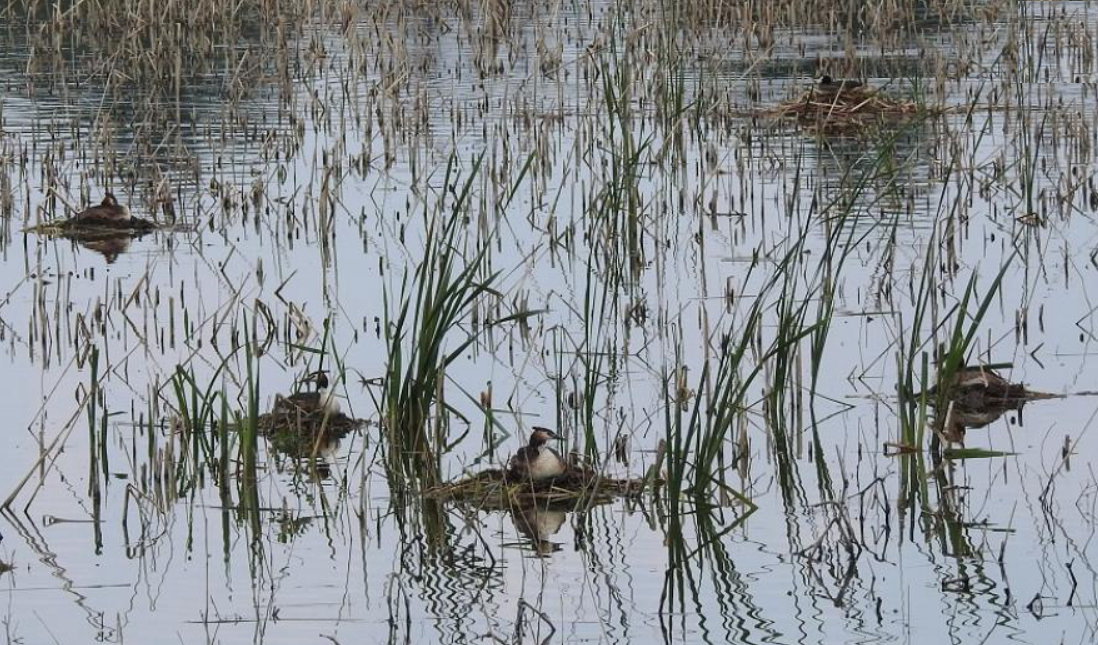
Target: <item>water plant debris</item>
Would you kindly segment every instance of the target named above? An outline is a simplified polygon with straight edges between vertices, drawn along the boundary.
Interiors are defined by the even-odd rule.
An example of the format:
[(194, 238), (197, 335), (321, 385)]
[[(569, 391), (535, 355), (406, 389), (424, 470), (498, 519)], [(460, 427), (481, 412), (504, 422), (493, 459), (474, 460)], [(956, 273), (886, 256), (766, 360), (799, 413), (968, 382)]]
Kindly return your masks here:
[(890, 97), (887, 93), (860, 82), (834, 81), (814, 85), (803, 92), (798, 98), (787, 101), (770, 111), (771, 116), (795, 118), (804, 125), (826, 130), (845, 130), (859, 128), (884, 118), (898, 118), (916, 116), (921, 110), (919, 103)]
[(603, 476), (590, 468), (572, 466), (558, 478), (539, 481), (523, 480), (508, 476), (508, 472), (502, 469), (489, 469), (453, 482), (441, 484), (425, 491), (425, 496), (434, 499), (466, 503), (484, 509), (520, 508), (535, 504), (553, 503), (604, 502), (618, 497), (638, 494), (645, 489), (645, 480), (619, 479)]
[(313, 457), (322, 445), (341, 439), (365, 426), (365, 420), (352, 418), (341, 412), (322, 409), (308, 409), (295, 405), (284, 398), (279, 398), (270, 411), (257, 417), (257, 428), (259, 435), (267, 438), (276, 450), (293, 457)]
[(1020, 406), (1028, 401), (1061, 398), (1061, 395), (1029, 390), (1023, 384), (1010, 382), (988, 366), (976, 365), (959, 368), (944, 384), (936, 384), (926, 391), (930, 403), (940, 405), (939, 401), (953, 404), (959, 408), (972, 412), (984, 410), (1008, 409)]

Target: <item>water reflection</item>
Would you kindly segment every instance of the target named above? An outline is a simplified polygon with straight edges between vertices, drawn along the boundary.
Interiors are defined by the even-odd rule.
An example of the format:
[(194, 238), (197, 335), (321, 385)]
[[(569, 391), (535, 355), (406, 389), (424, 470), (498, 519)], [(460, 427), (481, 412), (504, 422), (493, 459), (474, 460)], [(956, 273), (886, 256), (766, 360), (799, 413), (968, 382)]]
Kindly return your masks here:
[(362, 421), (347, 416), (341, 412), (332, 392), (327, 391), (329, 383), (325, 371), (321, 370), (310, 374), (303, 383), (310, 383), (318, 378), (316, 383), (287, 395), (277, 395), (269, 412), (258, 416), (257, 423), (259, 434), (265, 438), (278, 464), (278, 456), (288, 457), (294, 464), (293, 472), (300, 472), (298, 466), (307, 459), (311, 470), (319, 479), (329, 479), (332, 473), (332, 464), (344, 438), (363, 425)]
[(70, 234), (65, 236), (84, 248), (95, 252), (103, 256), (108, 264), (113, 264), (119, 256), (128, 251), (133, 240), (140, 238), (143, 234), (134, 235), (123, 233), (117, 233), (109, 235)]
[(556, 505), (544, 504), (536, 504), (531, 506), (510, 509), (512, 520), (518, 533), (525, 537), (533, 551), (540, 557), (546, 557), (563, 549), (563, 543), (549, 539), (559, 532), (567, 520), (569, 508), (562, 508)]
[(1000, 418), (1008, 411), (1021, 411), (1027, 401), (1021, 399), (1005, 400), (998, 403), (977, 408), (968, 406), (958, 402), (952, 402), (947, 408), (944, 414), (934, 420), (933, 427), (944, 439), (954, 443), (963, 443), (968, 429), (984, 428)]
[[(320, 480), (331, 479), (333, 463), (346, 433), (333, 432), (318, 436), (308, 436), (285, 431), (266, 435), (267, 442), (275, 458), (277, 472), (298, 472), (312, 470)], [(278, 457), (289, 458), (284, 461)]]
[[(41, 491), (30, 512), (95, 520), (9, 530), (4, 555), (20, 563), (19, 582), (42, 590), (9, 596), (20, 642), (47, 642), (35, 612), (54, 614), (60, 642), (87, 642), (112, 617), (138, 642), (173, 629), (182, 641), (353, 642), (388, 626), (390, 642), (482, 642), (497, 632), (530, 643), (532, 630), (497, 628), (497, 622), (559, 624), (563, 642), (678, 642), (858, 642), (894, 639), (998, 641), (1017, 623), (1031, 640), (1085, 636), (1085, 625), (1022, 622), (1009, 594), (1067, 588), (1063, 559), (1086, 564), (1087, 543), (1058, 538), (1091, 533), (1092, 514), (1052, 514), (1094, 487), (1081, 472), (1036, 478), (1051, 463), (1037, 446), (1006, 460), (928, 466), (922, 453), (893, 464), (876, 458), (871, 447), (887, 436), (897, 332), (912, 322), (908, 297), (925, 263), (920, 229), (949, 216), (959, 230), (943, 256), (942, 308), (978, 261), (987, 270), (1011, 239), (986, 223), (985, 200), (1016, 201), (1009, 180), (1022, 174), (1048, 202), (1083, 185), (1093, 169), (1085, 128), (1060, 130), (1042, 151), (1040, 171), (1019, 173), (1013, 134), (1028, 127), (979, 110), (839, 139), (731, 117), (724, 132), (712, 120), (727, 84), (691, 75), (689, 50), (669, 69), (660, 25), (561, 5), (561, 28), (525, 6), (489, 2), (500, 14), (473, 21), (448, 13), (418, 19), (416, 2), (385, 16), (401, 34), (343, 17), (344, 31), (364, 36), (343, 45), (329, 13), (298, 52), (244, 51), (275, 23), (279, 42), (299, 19), (227, 25), (216, 57), (190, 74), (133, 76), (147, 66), (122, 59), (108, 68), (135, 81), (105, 93), (72, 40), (57, 40), (57, 68), (76, 72), (63, 100), (6, 101), (5, 122), (29, 157), (12, 222), (29, 217), (46, 188), (117, 182), (173, 186), (181, 222), (200, 225), (193, 255), (153, 257), (142, 275), (80, 279), (58, 297), (46, 278), (56, 259), (10, 251), (0, 338), (8, 350), (8, 399), (9, 432), (5, 495), (71, 416), (77, 431), (31, 478)], [(508, 509), (521, 557), (503, 558), (483, 529), (484, 506), (459, 512), (428, 500), (400, 475), (403, 459), (449, 473), (494, 453), (502, 410), (571, 422), (601, 455), (611, 436), (619, 471), (663, 473), (649, 452), (661, 437), (680, 443), (671, 477), (693, 444), (675, 433), (716, 410), (707, 366), (725, 326), (736, 328), (752, 296), (752, 270), (787, 233), (786, 221), (807, 222), (805, 232), (852, 228), (848, 249), (810, 247), (832, 280), (785, 297), (832, 334), (819, 382), (819, 408), (840, 408), (836, 421), (805, 432), (799, 418), (773, 403), (766, 427), (752, 414), (720, 427), (716, 503), (654, 500), (647, 521), (623, 502), (593, 510), (541, 505)], [(445, 338), (447, 378), (439, 380), (428, 455), (404, 453), (397, 432), (383, 433), (370, 451), (331, 428), (264, 431), (265, 460), (236, 486), (236, 443), (162, 421), (174, 400), (164, 383), (175, 365), (193, 366), (204, 392), (237, 393), (247, 341), (272, 328), (261, 371), (264, 389), (325, 343), (314, 338), (309, 322), (330, 315), (332, 344), (365, 381), (390, 370), (396, 358), (389, 336), (402, 278), (421, 264), (419, 211), (447, 193), (439, 156), (456, 149), (455, 168), (484, 147), (484, 183), (470, 182), (470, 228), (495, 231), (489, 273), (502, 272), (502, 296), (544, 319), (513, 332), (498, 323), (509, 307), (486, 296), (460, 336)], [(1059, 362), (1074, 366), (1092, 315), (1079, 296), (1027, 270), (1028, 281), (1010, 272), (999, 309), (1034, 327), (1022, 358), (1045, 338), (1041, 306), (1049, 305), (1049, 343)], [(859, 78), (912, 78), (937, 73), (941, 55), (884, 57), (863, 58)], [(802, 349), (790, 370), (761, 359), (773, 320), (770, 313), (747, 362), (773, 376), (773, 400), (802, 391)], [(76, 337), (71, 354), (102, 350), (101, 380), (40, 357)], [(815, 40), (775, 58), (811, 77), (825, 67), (812, 52), (835, 52), (831, 38), (813, 32)], [(941, 409), (944, 428), (986, 427), (1003, 411)], [(26, 48), (1, 55), (0, 76), (39, 89), (30, 76)], [(1006, 543), (988, 523), (1008, 519), (1018, 530), (996, 568), (970, 558)], [(86, 334), (70, 321), (104, 302), (126, 305)], [(113, 263), (132, 243), (123, 238), (76, 241)], [(606, 287), (606, 260), (624, 265), (644, 257), (626, 288)], [(1011, 350), (1000, 316), (990, 314), (980, 332), (997, 351)], [(658, 89), (661, 104), (698, 106), (659, 123), (648, 119)], [(704, 201), (733, 216), (703, 230), (694, 216)], [(1075, 424), (1081, 404), (1050, 420), (1033, 408), (1031, 426)], [(1090, 239), (1090, 219), (1063, 232), (1066, 284), (1070, 241)], [(468, 402), (490, 377), (505, 405)], [(671, 395), (660, 363), (683, 353)], [(717, 60), (736, 59), (735, 47), (713, 34)], [(779, 31), (776, 48), (802, 44), (803, 33)], [(842, 402), (870, 387), (875, 406)], [(283, 420), (301, 423), (297, 407), (277, 406)], [(1012, 296), (1028, 284), (1044, 285), (1020, 303)], [(154, 340), (183, 328), (185, 345)], [(464, 330), (495, 328), (470, 346)], [(232, 324), (241, 310), (250, 312), (251, 330)], [(369, 12), (373, 3), (348, 3), (338, 10)], [(684, 88), (667, 94), (661, 84), (678, 76)], [(598, 27), (620, 21), (628, 37)], [(680, 406), (695, 387), (700, 405)], [(623, 146), (633, 126), (642, 144)], [(744, 512), (728, 490), (744, 490)]]

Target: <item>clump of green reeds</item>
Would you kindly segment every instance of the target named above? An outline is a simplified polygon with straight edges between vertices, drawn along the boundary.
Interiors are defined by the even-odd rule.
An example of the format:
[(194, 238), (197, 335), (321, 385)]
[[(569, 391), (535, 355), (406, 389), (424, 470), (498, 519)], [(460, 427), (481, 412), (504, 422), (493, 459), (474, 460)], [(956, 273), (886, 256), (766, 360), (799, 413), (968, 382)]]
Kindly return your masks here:
[[(260, 357), (251, 339), (253, 334), (245, 334), (245, 343), (227, 354), (212, 375), (202, 381), (190, 366), (178, 365), (168, 383), (175, 400), (175, 426), (179, 429), (186, 459), (178, 468), (174, 485), (183, 490), (199, 483), (203, 471), (209, 472), (218, 486), (223, 498), (228, 499), (230, 492), (229, 486), (234, 479), (238, 482), (242, 514), (258, 529), (258, 518), (251, 517), (249, 508), (259, 508), (256, 487), (258, 467), (258, 439), (260, 432)], [(234, 401), (225, 392), (222, 378), (240, 350), (244, 350), (244, 376), (240, 396)], [(244, 318), (244, 327), (248, 328), (248, 319)]]
[[(900, 328), (910, 330), (897, 358), (899, 373), (898, 393), (900, 405), (901, 439), (905, 447), (918, 449), (923, 445), (928, 405), (940, 410), (946, 409), (951, 387), (959, 370), (969, 363), (975, 339), (990, 306), (999, 289), (1013, 256), (1007, 259), (982, 297), (978, 296), (978, 272), (973, 272), (960, 299), (945, 315), (942, 323), (933, 326), (931, 333), (925, 337), (921, 331), (932, 308), (932, 303), (937, 286), (934, 274), (936, 265), (934, 249), (928, 247), (926, 263), (920, 283), (911, 324)], [(936, 373), (932, 378), (929, 373), (929, 363), (925, 347), (928, 342), (934, 342)], [(944, 342), (937, 342), (939, 330), (952, 318), (952, 328)], [(934, 443), (936, 447), (938, 438), (935, 434)], [(901, 342), (904, 334), (901, 330)]]
[[(444, 195), (435, 212), (424, 212), (427, 237), (423, 256), (410, 281), (406, 275), (394, 304), (388, 287), (384, 292), (385, 317), (384, 334), (389, 359), (382, 382), (379, 411), (383, 433), (389, 448), (388, 464), (392, 481), (417, 480), (429, 487), (439, 482), (439, 456), (445, 445), (444, 419), (440, 413), (431, 424), (434, 403), (445, 406), (442, 391), (446, 368), (476, 340), (477, 332), (468, 332), (463, 340), (452, 346), (450, 340), (479, 298), (497, 293), (490, 287), (496, 275), (482, 276), (487, 248), (484, 244), (469, 249), (460, 238), (474, 180), (483, 159), (481, 155), (448, 208)], [(449, 192), (456, 179), (455, 161), (452, 156), (446, 167), (443, 184)]]
[[(817, 207), (816, 202), (802, 215), (796, 196), (787, 203), (789, 222), (793, 222), (784, 241), (774, 251), (756, 250), (756, 260), (741, 279), (744, 284), (758, 284), (745, 309), (735, 310), (714, 356), (704, 362), (690, 414), (679, 404), (671, 369), (664, 372), (666, 494), (661, 499), (666, 506), (669, 564), (662, 602), (666, 606), (685, 597), (684, 578), (690, 575), (687, 562), (703, 549), (690, 546), (682, 539), (685, 517), (701, 517), (718, 505), (713, 498), (736, 501), (740, 521), (757, 508), (748, 493), (727, 481), (729, 467), (747, 460), (747, 428), (752, 407), (761, 402), (778, 484), (788, 511), (793, 512), (805, 496), (800, 483), (800, 444), (803, 366), (802, 353), (807, 346), (810, 360), (809, 406), (813, 405), (823, 366), (830, 327), (835, 314), (836, 288), (848, 259), (878, 225), (859, 226), (862, 204), (858, 201), (873, 184), (891, 179), (890, 143), (885, 141), (877, 157), (869, 157), (844, 177), (843, 190), (834, 199)], [(829, 469), (824, 458), (812, 413), (813, 460), (821, 497), (834, 499)], [(808, 253), (806, 243), (817, 226), (823, 229), (823, 253)], [(762, 257), (771, 256), (766, 276), (759, 277)], [(726, 461), (725, 450), (732, 446), (735, 456), (731, 464)], [(794, 177), (794, 195), (798, 194), (799, 174)], [(753, 398), (761, 388), (761, 400)]]
[[(948, 200), (943, 191), (936, 223), (926, 245), (917, 289), (912, 288), (913, 306), (910, 320), (905, 320), (902, 313), (898, 313), (900, 334), (897, 357), (900, 434), (901, 447), (906, 450), (922, 450), (928, 404), (943, 410), (949, 395), (949, 384), (953, 383), (958, 370), (964, 367), (969, 359), (976, 335), (995, 295), (999, 293), (1003, 278), (1016, 252), (1007, 258), (978, 304), (975, 312), (970, 311), (977, 298), (978, 271), (973, 271), (958, 303), (942, 316), (936, 296), (940, 289), (940, 272), (948, 278), (953, 271), (942, 268), (955, 262), (950, 252), (952, 236), (963, 200)], [(934, 347), (936, 396), (934, 402), (928, 399), (932, 379), (929, 373), (930, 366), (926, 348), (932, 342)], [(952, 155), (944, 181), (947, 186), (950, 180), (962, 167), (961, 150), (956, 148)], [(952, 319), (954, 327), (945, 342), (939, 342), (941, 329)], [(934, 436), (935, 447), (938, 437)]]

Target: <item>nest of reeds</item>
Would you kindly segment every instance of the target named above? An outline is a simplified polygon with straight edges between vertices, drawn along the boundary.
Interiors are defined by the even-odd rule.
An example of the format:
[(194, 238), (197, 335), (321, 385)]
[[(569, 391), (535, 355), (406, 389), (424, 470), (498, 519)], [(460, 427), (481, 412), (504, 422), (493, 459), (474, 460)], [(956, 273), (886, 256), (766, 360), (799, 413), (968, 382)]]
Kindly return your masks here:
[(1023, 384), (1010, 382), (987, 365), (961, 367), (948, 378), (918, 396), (927, 396), (927, 402), (938, 412), (932, 424), (937, 434), (945, 440), (963, 443), (967, 430), (987, 427), (1007, 412), (1021, 410), (1029, 401), (1056, 398), (1060, 395), (1029, 390)]
[(639, 494), (645, 487), (645, 480), (618, 479), (604, 476), (589, 468), (583, 467), (571, 467), (561, 476), (551, 480), (541, 481), (522, 480), (501, 469), (489, 469), (454, 482), (442, 484), (427, 490), (425, 494), (428, 498), (470, 504), (486, 510), (494, 510), (529, 507), (536, 504), (544, 506), (571, 506), (604, 503), (618, 497)]
[(893, 98), (871, 87), (860, 85), (852, 88), (830, 89), (811, 88), (796, 99), (783, 103), (771, 112), (773, 116), (784, 118), (795, 118), (803, 125), (825, 131), (841, 131), (862, 128), (885, 119), (905, 118), (917, 114), (920, 108), (917, 103)]
[(962, 410), (973, 412), (1019, 409), (1026, 402), (1036, 400), (1058, 398), (1058, 395), (1030, 390), (1023, 384), (1010, 382), (988, 366), (970, 366), (960, 368), (949, 380), (940, 387), (936, 385), (925, 391), (933, 405), (940, 399)]
[(317, 446), (328, 442), (337, 441), (363, 426), (366, 421), (352, 418), (340, 412), (329, 413), (323, 410), (310, 411), (289, 405), (276, 405), (271, 412), (259, 415), (257, 422), (257, 432), (266, 438), (276, 451), (294, 457), (307, 457), (314, 454)]
[(149, 220), (137, 217), (131, 217), (127, 219), (115, 219), (95, 217), (81, 217), (43, 224), (27, 228), (27, 232), (48, 236), (63, 237), (81, 242), (94, 241), (124, 237), (140, 236), (158, 229), (159, 225)]

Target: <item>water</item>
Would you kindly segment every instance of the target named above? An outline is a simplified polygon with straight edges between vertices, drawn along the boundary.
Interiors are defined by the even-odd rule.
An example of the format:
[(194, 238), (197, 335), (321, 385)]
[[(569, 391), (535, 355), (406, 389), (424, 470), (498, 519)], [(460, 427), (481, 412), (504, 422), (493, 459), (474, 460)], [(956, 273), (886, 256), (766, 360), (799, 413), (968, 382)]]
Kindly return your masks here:
[[(4, 33), (1, 156), (12, 199), (3, 245), (0, 321), (7, 377), (0, 408), (7, 429), (0, 498), (32, 475), (0, 525), (4, 630), (9, 642), (643, 642), (1089, 642), (1094, 638), (1096, 575), (1090, 557), (1098, 487), (1087, 455), (1096, 404), (1090, 281), (1093, 247), (1093, 6), (1073, 3), (941, 7), (899, 20), (908, 29), (887, 43), (874, 13), (854, 40), (810, 25), (778, 26), (770, 52), (720, 22), (689, 22), (676, 34), (683, 64), (661, 68), (665, 14), (592, 3), (470, 8), (323, 6), (283, 42), (270, 22), (245, 17), (179, 85), (134, 81), (143, 64), (78, 31), (50, 60), (21, 27)], [(777, 368), (769, 359), (722, 448), (726, 485), (675, 510), (661, 495), (622, 499), (573, 512), (508, 512), (429, 502), (394, 485), (377, 405), (389, 355), (381, 328), (429, 245), (426, 224), (449, 189), (448, 205), (471, 175), (470, 205), (460, 239), (466, 251), (487, 240), (486, 268), (500, 297), (480, 297), (446, 338), (449, 349), (484, 331), (445, 371), (446, 481), (503, 462), (536, 423), (558, 428), (581, 451), (587, 428), (600, 456), (626, 436), (628, 464), (605, 460), (615, 477), (643, 477), (678, 408), (689, 418), (722, 350), (787, 250), (798, 248), (791, 273), (812, 324), (827, 273), (836, 303), (812, 407), (810, 348), (803, 344), (776, 428), (762, 399)], [(968, 432), (964, 445), (982, 458), (943, 460), (894, 454), (902, 440), (896, 386), (929, 248), (939, 284), (923, 331), (940, 322), (944, 341), (971, 274), (980, 299), (1010, 261), (975, 337), (972, 360), (1012, 363), (1010, 379), (1066, 398), (1033, 402)], [(242, 497), (236, 478), (223, 490), (183, 432), (170, 379), (180, 364), (246, 411), (245, 338), (255, 341), (263, 411), (318, 362), (328, 320), (327, 360), (346, 366), (339, 402), (368, 425), (323, 448), (316, 469), (261, 440), (255, 497)], [(824, 135), (765, 111), (802, 93), (821, 66), (840, 65), (848, 46), (860, 57), (859, 74), (894, 95), (951, 107), (945, 114)], [(24, 234), (22, 228), (65, 212), (49, 189), (75, 205), (98, 200), (108, 186), (139, 215), (174, 223), (107, 255), (69, 241)], [(838, 225), (853, 235), (843, 268), (820, 268)], [(95, 349), (104, 405), (90, 430), (87, 405)], [(767, 343), (780, 328), (770, 306), (759, 334)], [(485, 322), (537, 309), (526, 324)], [(39, 454), (59, 437), (57, 457), (35, 467)], [(763, 348), (748, 350), (745, 373), (757, 364)]]

